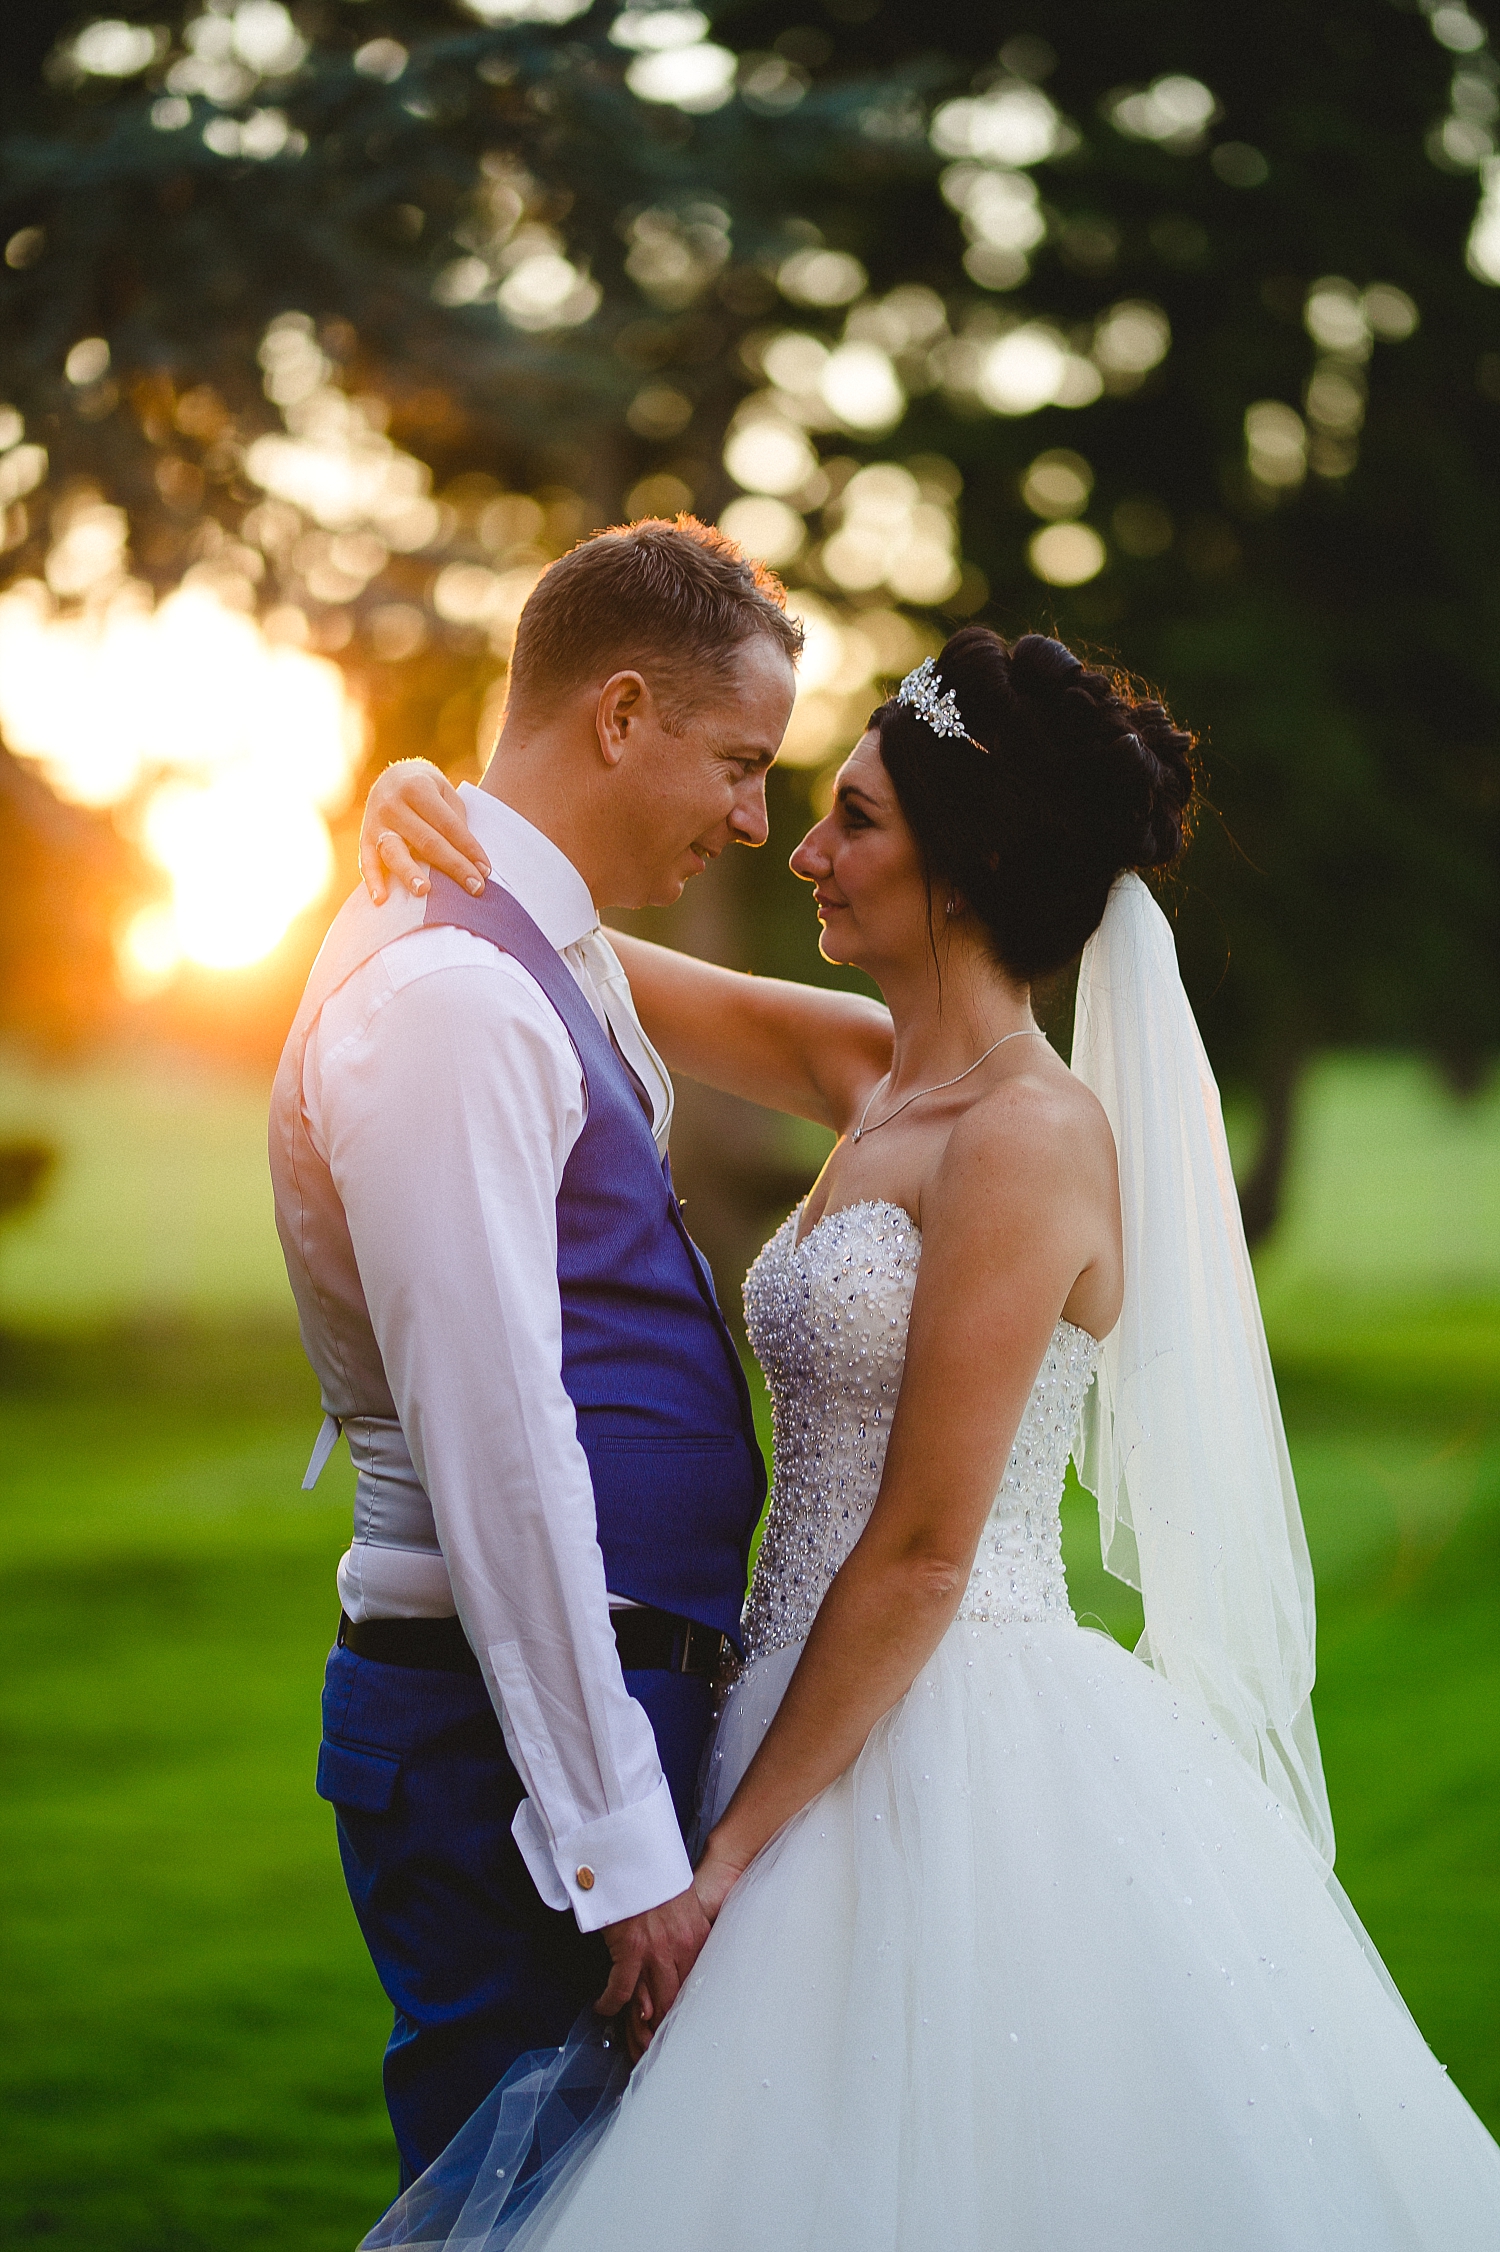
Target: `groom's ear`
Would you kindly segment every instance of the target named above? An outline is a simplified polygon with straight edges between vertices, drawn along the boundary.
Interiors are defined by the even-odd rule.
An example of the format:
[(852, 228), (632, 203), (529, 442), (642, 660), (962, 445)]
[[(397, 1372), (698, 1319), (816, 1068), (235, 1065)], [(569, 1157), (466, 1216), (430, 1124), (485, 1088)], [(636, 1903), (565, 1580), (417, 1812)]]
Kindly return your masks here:
[(596, 706), (595, 727), (601, 753), (609, 766), (617, 765), (624, 754), (632, 732), (637, 731), (650, 706), (650, 694), (643, 676), (636, 671), (622, 671), (611, 676), (601, 689)]

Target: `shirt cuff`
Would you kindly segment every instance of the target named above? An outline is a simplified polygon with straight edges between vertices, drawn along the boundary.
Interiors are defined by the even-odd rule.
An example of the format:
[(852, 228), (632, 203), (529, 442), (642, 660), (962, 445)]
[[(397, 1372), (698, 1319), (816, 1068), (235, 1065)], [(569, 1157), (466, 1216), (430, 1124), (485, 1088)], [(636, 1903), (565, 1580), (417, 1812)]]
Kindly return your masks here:
[(529, 1797), (522, 1800), (512, 1823), (512, 1834), (544, 1904), (559, 1910), (572, 1909), (580, 1931), (593, 1931), (662, 1904), (687, 1889), (693, 1875), (665, 1777), (648, 1797), (625, 1810), (599, 1818), (553, 1841)]

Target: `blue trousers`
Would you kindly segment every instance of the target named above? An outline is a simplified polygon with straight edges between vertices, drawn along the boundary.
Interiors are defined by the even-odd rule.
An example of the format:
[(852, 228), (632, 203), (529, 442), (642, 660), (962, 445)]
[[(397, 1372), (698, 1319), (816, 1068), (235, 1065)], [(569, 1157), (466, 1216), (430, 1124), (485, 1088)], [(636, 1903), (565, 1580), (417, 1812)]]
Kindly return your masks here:
[[(571, 1913), (543, 1905), (509, 1829), (523, 1792), (483, 1682), (471, 1676), (387, 1665), (335, 1646), (326, 1669), (317, 1790), (335, 1808), (341, 1857), (352, 1903), (378, 1976), (396, 2014), (384, 2062), (385, 2094), (401, 2159), (403, 2187), (432, 2162), (519, 2054), (563, 2041), (580, 2011), (602, 1993), (610, 1967), (603, 1939), (579, 1931)], [(626, 1687), (648, 1713), (680, 1820), (687, 1827), (711, 1714), (709, 1684), (664, 1670), (625, 1673)]]

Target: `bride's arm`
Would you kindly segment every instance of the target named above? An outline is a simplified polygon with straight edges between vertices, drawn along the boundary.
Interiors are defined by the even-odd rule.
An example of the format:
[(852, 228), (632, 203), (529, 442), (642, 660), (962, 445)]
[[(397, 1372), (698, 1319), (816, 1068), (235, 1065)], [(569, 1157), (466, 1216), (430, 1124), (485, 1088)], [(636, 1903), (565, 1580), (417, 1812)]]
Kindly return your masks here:
[(1094, 1258), (1113, 1190), (1108, 1132), (1080, 1130), (1080, 1113), (1047, 1091), (1022, 1087), (971, 1113), (957, 1126), (936, 1181), (922, 1199), (922, 1253), (911, 1316), (905, 1367), (880, 1490), (867, 1527), (829, 1588), (781, 1706), (728, 1808), (711, 1835), (696, 1881), (710, 1917), (762, 1845), (855, 1760), (875, 1724), (907, 1692), (957, 1614), (978, 1542), (1034, 1381), (1064, 1304)]
[[(890, 1018), (883, 1006), (864, 997), (731, 971), (613, 931), (643, 1026), (671, 1068), (733, 1094), (843, 1131), (890, 1060)], [(489, 863), (466, 821), (461, 800), (438, 768), (423, 760), (406, 760), (387, 767), (370, 790), (361, 830), (359, 862), (374, 903), (381, 904), (393, 879), (418, 894), (425, 893), (432, 865), (477, 893), (489, 873)]]
[(672, 1070), (747, 1099), (844, 1132), (873, 1083), (890, 1067), (892, 1023), (885, 1006), (858, 995), (732, 971), (612, 930), (609, 935), (624, 965), (643, 1026)]

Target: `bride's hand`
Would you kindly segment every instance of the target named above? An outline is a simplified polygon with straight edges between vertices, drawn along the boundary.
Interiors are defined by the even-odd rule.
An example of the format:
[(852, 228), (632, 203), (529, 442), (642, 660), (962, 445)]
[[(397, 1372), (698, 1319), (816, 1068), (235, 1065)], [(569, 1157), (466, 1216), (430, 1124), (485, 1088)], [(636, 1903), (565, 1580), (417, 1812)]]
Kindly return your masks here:
[(430, 869), (435, 867), (476, 895), (482, 891), (491, 867), (467, 822), (458, 793), (434, 764), (418, 758), (395, 762), (378, 777), (367, 799), (360, 835), (359, 864), (370, 898), (378, 906), (387, 898), (392, 877), (417, 897), (430, 889)]
[(743, 1873), (744, 1864), (735, 1862), (722, 1848), (717, 1847), (712, 1834), (702, 1858), (694, 1874), (693, 1886), (705, 1915), (711, 1924), (715, 1921), (728, 1895)]

